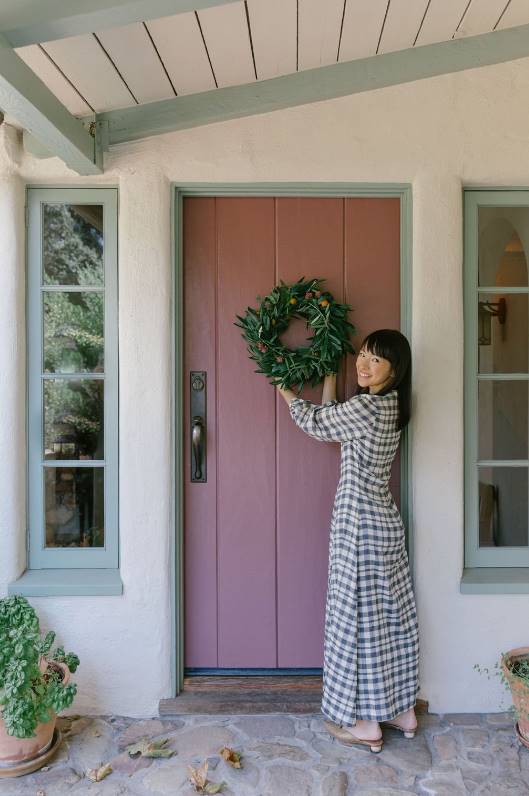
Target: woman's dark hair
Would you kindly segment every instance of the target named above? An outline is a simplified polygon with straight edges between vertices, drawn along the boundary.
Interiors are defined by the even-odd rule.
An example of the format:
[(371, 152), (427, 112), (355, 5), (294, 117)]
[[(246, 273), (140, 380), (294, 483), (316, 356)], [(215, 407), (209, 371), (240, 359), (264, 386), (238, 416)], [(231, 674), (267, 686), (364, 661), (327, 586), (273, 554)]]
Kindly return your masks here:
[[(411, 411), (411, 350), (408, 340), (400, 331), (392, 329), (381, 329), (372, 332), (366, 336), (360, 346), (375, 355), (386, 359), (390, 361), (394, 371), (394, 378), (381, 390), (376, 394), (383, 395), (394, 389), (398, 390), (399, 418), (396, 429), (402, 429), (409, 423)], [(369, 387), (362, 387), (358, 385), (355, 394), (359, 394), (369, 392)]]

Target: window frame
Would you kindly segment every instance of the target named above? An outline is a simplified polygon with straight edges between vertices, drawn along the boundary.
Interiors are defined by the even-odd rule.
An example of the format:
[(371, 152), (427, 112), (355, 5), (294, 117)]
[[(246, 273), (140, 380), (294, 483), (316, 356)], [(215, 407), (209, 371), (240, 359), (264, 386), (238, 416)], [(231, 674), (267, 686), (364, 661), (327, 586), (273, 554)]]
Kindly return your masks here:
[(478, 461), (484, 466), (508, 466), (512, 464), (527, 468), (529, 477), (529, 459), (507, 460), (478, 460), (479, 423), (478, 408), (478, 381), (498, 381), (529, 380), (529, 373), (478, 373), (478, 298), (480, 294), (489, 292), (522, 293), (529, 294), (529, 287), (507, 288), (489, 285), (479, 285), (478, 262), (478, 215), (480, 206), (529, 207), (529, 189), (486, 189), (470, 188), (463, 191), (464, 230), (463, 297), (464, 319), (464, 523), (465, 529), (464, 562), (466, 576), (470, 578), (477, 568), (503, 568), (496, 573), (497, 577), (510, 582), (509, 570), (526, 585), (529, 573), (529, 547), (479, 547)]
[[(78, 571), (117, 569), (119, 565), (119, 507), (118, 503), (119, 431), (118, 402), (119, 397), (118, 372), (118, 254), (117, 246), (118, 198), (117, 188), (108, 187), (80, 188), (28, 187), (26, 196), (27, 220), (26, 296), (27, 338), (27, 495), (28, 517), (28, 569), (35, 570), (74, 569)], [(104, 546), (100, 548), (44, 548), (44, 501), (43, 472), (46, 466), (77, 466), (77, 460), (50, 460), (46, 465), (43, 455), (44, 423), (43, 400), (43, 354), (44, 332), (41, 293), (48, 288), (41, 284), (42, 266), (42, 227), (43, 205), (48, 203), (73, 204), (95, 204), (103, 206), (104, 333), (104, 459), (84, 466), (102, 466), (104, 470)], [(82, 377), (91, 378), (89, 372)]]

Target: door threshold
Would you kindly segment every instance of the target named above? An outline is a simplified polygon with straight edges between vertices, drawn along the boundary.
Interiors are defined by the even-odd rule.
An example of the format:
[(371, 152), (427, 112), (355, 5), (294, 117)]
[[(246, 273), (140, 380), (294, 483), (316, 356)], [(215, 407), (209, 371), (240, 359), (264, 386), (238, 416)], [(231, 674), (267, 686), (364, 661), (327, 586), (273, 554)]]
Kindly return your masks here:
[[(185, 714), (252, 714), (285, 713), (310, 714), (321, 712), (322, 682), (322, 675), (251, 675), (247, 676), (205, 675), (185, 676), (182, 691), (174, 698), (159, 700), (159, 717), (167, 717)], [(418, 699), (415, 708), (416, 714), (428, 713), (428, 701)]]
[(159, 700), (159, 716), (167, 716), (194, 713), (219, 714), (300, 713), (316, 713), (320, 711), (322, 691), (322, 675), (261, 675), (229, 676), (223, 675), (197, 675), (184, 677), (183, 688), (179, 695), (171, 699)]

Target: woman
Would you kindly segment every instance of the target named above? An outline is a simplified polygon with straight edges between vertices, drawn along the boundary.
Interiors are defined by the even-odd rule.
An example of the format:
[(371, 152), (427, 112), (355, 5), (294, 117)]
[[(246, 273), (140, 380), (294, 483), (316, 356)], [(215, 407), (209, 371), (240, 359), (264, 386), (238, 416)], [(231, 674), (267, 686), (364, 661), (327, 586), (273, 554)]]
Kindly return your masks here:
[(341, 442), (341, 471), (332, 512), (325, 625), (322, 712), (327, 718), (325, 725), (331, 734), (347, 744), (360, 743), (379, 753), (383, 744), (380, 723), (401, 729), (407, 737), (413, 737), (417, 725), (414, 709), (418, 688), (418, 623), (406, 549), (403, 523), (388, 486), (392, 462), (398, 449), (401, 431), (410, 420), (411, 353), (408, 341), (398, 330), (382, 329), (371, 333), (363, 341), (356, 362), (358, 387), (354, 396), (341, 403), (336, 401), (336, 374), (326, 374), (321, 406), (298, 397), (289, 389), (277, 388), (288, 404), (292, 419), (306, 433), (318, 440)]

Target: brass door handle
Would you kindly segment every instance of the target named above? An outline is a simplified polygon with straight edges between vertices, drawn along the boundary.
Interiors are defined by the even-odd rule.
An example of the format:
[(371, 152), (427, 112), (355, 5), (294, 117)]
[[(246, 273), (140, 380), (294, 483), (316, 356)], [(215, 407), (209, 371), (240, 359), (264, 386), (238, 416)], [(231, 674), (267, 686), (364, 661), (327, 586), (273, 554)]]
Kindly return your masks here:
[(202, 461), (204, 442), (204, 424), (202, 418), (199, 416), (194, 416), (192, 423), (192, 443), (195, 466), (193, 480), (202, 480)]

